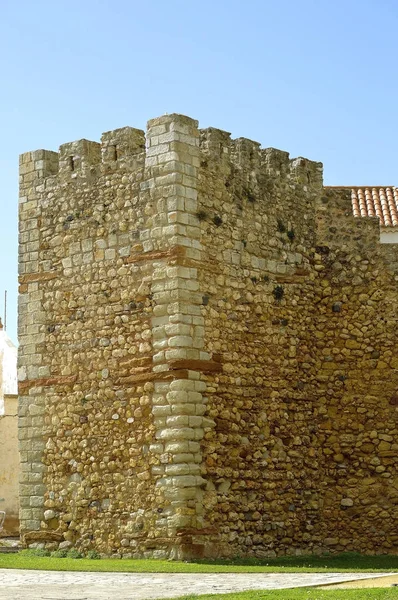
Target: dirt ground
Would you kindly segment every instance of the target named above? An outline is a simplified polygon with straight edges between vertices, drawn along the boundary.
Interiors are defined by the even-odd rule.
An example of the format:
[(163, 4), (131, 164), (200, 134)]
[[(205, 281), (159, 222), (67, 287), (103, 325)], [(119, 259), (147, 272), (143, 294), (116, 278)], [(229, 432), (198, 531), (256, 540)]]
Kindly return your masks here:
[(352, 588), (357, 588), (390, 587), (394, 585), (394, 584), (398, 586), (398, 573), (390, 576), (377, 577), (370, 579), (366, 579), (325, 586), (322, 586), (323, 589)]

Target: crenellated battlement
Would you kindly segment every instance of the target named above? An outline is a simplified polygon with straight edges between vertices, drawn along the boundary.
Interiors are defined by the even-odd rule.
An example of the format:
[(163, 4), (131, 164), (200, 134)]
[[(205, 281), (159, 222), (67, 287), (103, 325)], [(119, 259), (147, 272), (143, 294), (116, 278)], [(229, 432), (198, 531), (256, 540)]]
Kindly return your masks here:
[(198, 138), (198, 145), (204, 161), (208, 156), (217, 168), (226, 168), (230, 163), (241, 169), (258, 169), (273, 177), (291, 177), (292, 181), (301, 184), (320, 185), (322, 178), (322, 164), (304, 158), (290, 159), (289, 153), (272, 148), (261, 148), (261, 143), (245, 138), (232, 139), (230, 133), (216, 128), (198, 129), (198, 121), (185, 116), (172, 114), (159, 117), (148, 121), (146, 136), (144, 131), (130, 127), (125, 127), (103, 133), (99, 142), (82, 139), (60, 145), (59, 153), (47, 150), (39, 150), (23, 154), (20, 158), (20, 175), (24, 184), (57, 176), (63, 181), (99, 175), (119, 168), (132, 169), (137, 167), (136, 159), (145, 157), (145, 164), (149, 167), (158, 166), (163, 147), (169, 143), (167, 159), (179, 160), (179, 151), (185, 149), (184, 144), (189, 136)]
[(39, 150), (25, 153), (20, 156), (20, 173), (21, 183), (26, 185), (52, 177), (59, 177), (61, 181), (95, 175), (117, 168), (132, 168), (136, 164), (131, 160), (145, 152), (145, 135), (143, 131), (129, 127), (106, 132), (101, 136), (101, 143), (84, 139), (62, 144), (57, 152), (46, 150)]
[(208, 128), (200, 130), (200, 146), (202, 153), (212, 159), (214, 166), (220, 169), (225, 168), (230, 160), (239, 168), (263, 170), (268, 176), (282, 178), (291, 178), (292, 182), (307, 185), (323, 186), (323, 164), (300, 157), (291, 159), (289, 153), (275, 148), (262, 148), (260, 143), (246, 138), (241, 138), (232, 139), (230, 133), (219, 129)]
[(183, 115), (167, 114), (148, 121), (146, 132), (128, 126), (103, 133), (100, 142), (83, 139), (62, 144), (58, 152), (36, 150), (20, 157), (19, 301), (19, 415), (21, 470), (21, 529), (26, 541), (39, 539), (51, 550), (61, 541), (84, 552), (165, 558), (291, 555), (330, 552), (396, 552), (397, 454), (398, 361), (394, 353), (398, 343), (398, 248), (380, 246), (378, 219), (353, 217), (349, 190), (323, 188), (322, 164), (243, 138), (215, 128), (199, 129), (197, 121)]
[(79, 175), (83, 176), (95, 172), (95, 167), (101, 162), (101, 147), (99, 143), (84, 139), (68, 143), (66, 143), (60, 146), (59, 153), (59, 174), (61, 178), (65, 178), (69, 176), (73, 178)]
[(141, 130), (129, 127), (122, 128), (106, 132), (101, 137), (101, 151), (102, 161), (105, 163), (114, 163), (118, 161), (126, 160), (131, 157), (141, 153), (145, 151), (145, 132)]

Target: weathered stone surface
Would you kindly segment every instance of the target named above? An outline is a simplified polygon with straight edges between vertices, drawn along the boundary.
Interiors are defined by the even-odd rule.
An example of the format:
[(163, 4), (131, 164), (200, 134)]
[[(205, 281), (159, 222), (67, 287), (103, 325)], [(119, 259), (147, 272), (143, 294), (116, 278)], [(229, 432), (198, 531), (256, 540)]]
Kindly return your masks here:
[(27, 542), (48, 539), (85, 549), (136, 556), (245, 555), (260, 556), (329, 551), (396, 552), (398, 484), (397, 464), (398, 374), (396, 367), (398, 250), (379, 246), (377, 221), (353, 218), (347, 191), (322, 188), (322, 165), (301, 158), (290, 161), (288, 154), (245, 139), (231, 140), (228, 133), (213, 129), (198, 131), (197, 121), (178, 115), (166, 115), (149, 122), (147, 134), (127, 127), (104, 135), (101, 145), (83, 140), (64, 145), (60, 154), (41, 150), (21, 156), (20, 249), (20, 380), (21, 521)]
[(26, 532), (22, 537), (24, 544), (28, 545), (33, 542), (62, 542), (63, 538), (63, 534), (55, 531), (43, 530), (34, 531)]

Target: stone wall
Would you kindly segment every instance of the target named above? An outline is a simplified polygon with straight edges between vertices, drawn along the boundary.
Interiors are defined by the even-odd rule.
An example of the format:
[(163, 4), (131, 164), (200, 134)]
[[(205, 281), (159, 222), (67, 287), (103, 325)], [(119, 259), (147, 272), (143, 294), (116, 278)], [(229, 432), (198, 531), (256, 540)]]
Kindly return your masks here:
[(320, 164), (301, 160), (288, 161), (288, 155), (274, 150), (260, 150), (255, 143), (244, 140), (229, 141), (224, 132), (209, 131), (204, 133), (203, 171), (201, 179), (202, 243), (207, 249), (201, 274), (205, 302), (206, 348), (220, 354), (224, 372), (208, 379), (208, 415), (217, 422), (214, 430), (206, 434), (204, 445), (204, 471), (208, 484), (204, 503), (215, 537), (209, 536), (208, 553), (263, 556), (331, 551), (396, 552), (397, 496), (397, 362), (394, 351), (396, 344), (397, 284), (394, 263), (398, 255), (396, 248), (383, 249), (378, 245), (379, 227), (376, 219), (354, 219), (347, 191), (323, 191)]
[(111, 553), (178, 557), (276, 554), (350, 550), (365, 552), (396, 552), (398, 480), (394, 458), (397, 450), (396, 348), (397, 252), (395, 245), (380, 249), (378, 223), (373, 219), (353, 219), (346, 190), (323, 190), (322, 165), (301, 158), (290, 160), (288, 154), (245, 139), (231, 140), (228, 133), (214, 129), (199, 131), (195, 120), (175, 114), (149, 121), (147, 135), (130, 127), (104, 134), (100, 144), (84, 140), (63, 145), (58, 153), (39, 150), (21, 156), (20, 240), (20, 444), (22, 465), (21, 522), (26, 542), (36, 540)]

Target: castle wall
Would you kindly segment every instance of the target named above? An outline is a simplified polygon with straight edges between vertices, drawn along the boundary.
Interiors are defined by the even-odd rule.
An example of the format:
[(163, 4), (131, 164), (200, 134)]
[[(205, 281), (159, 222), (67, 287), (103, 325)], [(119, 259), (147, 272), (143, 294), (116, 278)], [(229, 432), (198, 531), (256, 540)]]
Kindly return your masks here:
[[(198, 251), (187, 238), (199, 231), (194, 216), (197, 192), (192, 188), (198, 164), (198, 125), (189, 118), (155, 120), (149, 124), (146, 153), (144, 133), (128, 128), (104, 134), (101, 145), (83, 140), (61, 146), (59, 155), (45, 150), (21, 156), (19, 360), (20, 394), (20, 444), (22, 467), (21, 504), (21, 529), (27, 542), (42, 539), (55, 544), (61, 541), (107, 552), (157, 552), (168, 557), (176, 545), (184, 546), (184, 537), (175, 538), (180, 527), (201, 522), (200, 440), (203, 434), (203, 414), (200, 373), (189, 370), (187, 360), (205, 360), (201, 347), (192, 341), (202, 320), (195, 292), (195, 272), (177, 266), (181, 249), (195, 256)], [(183, 211), (186, 226), (179, 223), (179, 213)]]
[[(308, 370), (313, 370), (312, 360), (308, 357), (314, 309), (316, 273), (313, 269), (311, 251), (315, 244), (315, 201), (319, 196), (322, 184), (322, 165), (301, 160), (290, 161), (287, 153), (272, 149), (260, 150), (259, 145), (248, 140), (222, 140), (222, 161), (218, 150), (221, 133), (211, 130), (204, 133), (204, 153), (200, 207), (207, 215), (202, 222), (202, 240), (207, 249), (202, 270), (203, 289), (206, 295), (205, 318), (207, 347), (220, 355), (223, 371), (209, 380), (209, 414), (216, 422), (216, 428), (206, 436), (204, 452), (208, 485), (205, 502), (210, 520), (216, 532), (213, 552), (262, 555), (307, 547), (305, 524), (309, 523), (319, 498), (320, 475), (316, 459), (317, 450), (316, 431), (313, 426), (317, 407), (314, 395), (308, 392)], [(215, 271), (210, 277), (209, 266)]]
[(320, 407), (319, 438), (322, 449), (324, 468), (322, 519), (330, 526), (326, 542), (336, 550), (359, 550), (363, 552), (396, 552), (398, 538), (396, 534), (398, 486), (396, 457), (398, 448), (397, 369), (397, 271), (398, 248), (394, 245), (378, 244), (379, 226), (377, 219), (355, 219), (349, 212), (351, 205), (347, 193), (330, 191), (322, 195), (318, 208), (318, 236), (323, 277), (320, 281), (323, 291), (317, 326), (317, 377)]
[(61, 146), (60, 154), (43, 151), (22, 155), (21, 169), (21, 250), (19, 331), (20, 341), (20, 447), (23, 473), (21, 489), (21, 533), (41, 529), (64, 532), (63, 538), (72, 545), (78, 537), (86, 547), (95, 533), (99, 550), (120, 545), (126, 531), (139, 536), (145, 521), (154, 517), (141, 510), (151, 502), (156, 515), (155, 489), (149, 475), (150, 465), (149, 446), (154, 440), (154, 429), (148, 393), (152, 392), (152, 383), (139, 378), (152, 360), (151, 331), (152, 306), (148, 286), (153, 274), (152, 264), (145, 261), (129, 264), (130, 250), (140, 252), (153, 210), (138, 196), (144, 168), (144, 136), (142, 132), (128, 128), (103, 135), (102, 145), (84, 140)]
[(207, 490), (204, 502), (214, 534), (208, 541), (209, 554), (261, 556), (332, 551), (395, 552), (397, 547), (396, 524), (397, 477), (396, 338), (397, 291), (396, 272), (397, 247), (381, 248), (378, 243), (379, 227), (377, 219), (354, 219), (346, 191), (323, 191), (320, 165), (301, 159), (289, 162), (288, 155), (271, 149), (263, 150), (248, 140), (230, 141), (224, 132), (210, 130), (203, 133), (203, 153), (199, 209), (202, 217), (203, 260), (201, 278), (204, 302), (206, 348), (218, 354), (224, 372), (208, 377), (208, 409), (217, 426), (205, 436), (203, 455)]
[(397, 449), (396, 362), (396, 247), (378, 245), (379, 228), (375, 220), (351, 218), (345, 191), (322, 189), (322, 166), (243, 139), (231, 140), (228, 133), (213, 129), (198, 131), (197, 122), (175, 114), (149, 121), (147, 134), (128, 128), (104, 134), (101, 145), (83, 140), (61, 146), (60, 153), (38, 151), (21, 156), (20, 242), (20, 375), (21, 525), (26, 541), (62, 542), (109, 553), (179, 557), (201, 555), (257, 555), (347, 550), (394, 552), (398, 482), (394, 458)]

